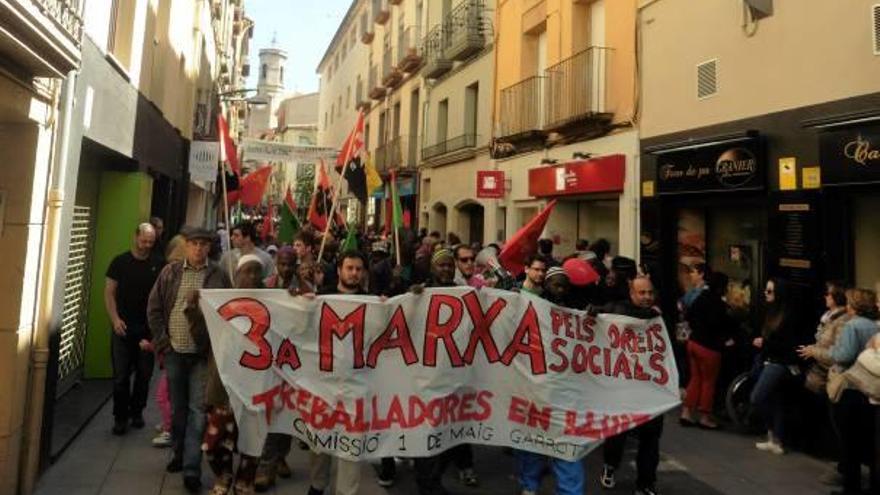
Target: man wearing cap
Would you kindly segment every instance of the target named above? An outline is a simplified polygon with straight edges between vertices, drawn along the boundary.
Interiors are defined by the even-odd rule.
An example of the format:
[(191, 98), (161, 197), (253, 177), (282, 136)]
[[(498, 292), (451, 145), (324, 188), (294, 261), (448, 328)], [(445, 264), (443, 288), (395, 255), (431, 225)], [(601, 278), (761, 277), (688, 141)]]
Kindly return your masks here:
[[(515, 450), (516, 455), (519, 481), (522, 495), (535, 495), (539, 488), (544, 470), (545, 464), (549, 463), (556, 478), (556, 495), (580, 495), (584, 493), (585, 477), (584, 467), (581, 460), (567, 461), (527, 451)], [(569, 287), (569, 278), (562, 267), (551, 267), (547, 272), (544, 282), (544, 290), (541, 296), (550, 302), (560, 306), (569, 307), (566, 303)]]
[(194, 337), (184, 311), (188, 301), (194, 299), (201, 288), (231, 288), (231, 282), (225, 272), (209, 261), (208, 257), (214, 234), (206, 229), (193, 228), (185, 230), (185, 256), (183, 260), (166, 265), (160, 274), (149, 296), (148, 319), (156, 352), (164, 354), (173, 410), (172, 435), (174, 455), (166, 469), (169, 473), (183, 471), (184, 485), (191, 492), (197, 492), (201, 485), (201, 447), (205, 424), (203, 409), (208, 350), (203, 341)]
[(109, 266), (106, 273), (104, 298), (106, 310), (112, 324), (111, 345), (114, 388), (113, 393), (114, 435), (124, 435), (129, 421), (133, 428), (143, 428), (144, 422), (142, 412), (146, 403), (154, 360), (150, 343), (151, 336), (147, 322), (147, 303), (150, 292), (163, 265), (162, 258), (153, 252), (156, 239), (156, 229), (149, 223), (142, 223), (135, 229), (134, 244), (130, 250), (115, 257)]

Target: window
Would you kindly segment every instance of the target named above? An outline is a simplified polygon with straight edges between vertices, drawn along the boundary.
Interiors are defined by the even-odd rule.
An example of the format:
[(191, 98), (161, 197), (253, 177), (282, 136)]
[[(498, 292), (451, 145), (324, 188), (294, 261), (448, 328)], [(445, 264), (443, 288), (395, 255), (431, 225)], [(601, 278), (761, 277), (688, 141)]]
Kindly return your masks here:
[(466, 88), (465, 101), (465, 109), (464, 116), (465, 120), (464, 124), (465, 134), (471, 136), (475, 136), (477, 133), (478, 105), (479, 83), (475, 82)]
[(336, 115), (341, 116), (342, 112), (342, 97), (341, 94), (338, 98), (337, 110), (338, 114)]
[(279, 70), (279, 84), (283, 85), (284, 68), (282, 65)]
[(346, 90), (346, 109), (350, 108), (351, 102), (351, 86), (348, 86)]
[(260, 76), (261, 80), (265, 80), (267, 76), (267, 66), (266, 64), (262, 64), (261, 69), (261, 74)]
[(324, 117), (324, 123), (323, 127), (325, 131), (328, 127), (328, 114), (329, 113), (325, 112)]
[(331, 106), (330, 117), (330, 122), (332, 125), (333, 121), (334, 115), (336, 112), (335, 108), (335, 104), (334, 102)]
[(437, 137), (436, 141), (438, 144), (447, 141), (448, 123), (448, 110), (449, 104), (448, 99), (441, 100), (438, 105), (437, 128)]

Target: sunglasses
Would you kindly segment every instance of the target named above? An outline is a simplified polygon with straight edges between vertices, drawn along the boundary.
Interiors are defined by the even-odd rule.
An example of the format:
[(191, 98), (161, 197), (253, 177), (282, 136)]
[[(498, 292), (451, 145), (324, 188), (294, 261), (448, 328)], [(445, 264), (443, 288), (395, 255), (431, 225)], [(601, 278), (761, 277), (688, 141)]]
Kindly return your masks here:
[(772, 289), (765, 289), (765, 294), (774, 294), (775, 291)]
[(473, 262), (475, 261), (475, 257), (471, 256), (472, 257), (464, 257), (458, 258), (458, 261), (465, 263)]

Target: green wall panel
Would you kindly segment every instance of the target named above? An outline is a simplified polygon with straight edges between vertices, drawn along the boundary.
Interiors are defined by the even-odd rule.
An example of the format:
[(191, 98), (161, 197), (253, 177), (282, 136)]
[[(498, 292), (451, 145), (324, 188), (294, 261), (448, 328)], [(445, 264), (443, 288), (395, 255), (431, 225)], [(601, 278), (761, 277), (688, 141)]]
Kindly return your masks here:
[(131, 247), (135, 226), (149, 219), (152, 189), (152, 179), (146, 174), (135, 172), (131, 173), (108, 171), (100, 173), (97, 213), (95, 228), (95, 241), (93, 250), (88, 330), (86, 339), (85, 378), (112, 378), (112, 364), (110, 356), (110, 322), (105, 310), (103, 295), (106, 271), (113, 258)]

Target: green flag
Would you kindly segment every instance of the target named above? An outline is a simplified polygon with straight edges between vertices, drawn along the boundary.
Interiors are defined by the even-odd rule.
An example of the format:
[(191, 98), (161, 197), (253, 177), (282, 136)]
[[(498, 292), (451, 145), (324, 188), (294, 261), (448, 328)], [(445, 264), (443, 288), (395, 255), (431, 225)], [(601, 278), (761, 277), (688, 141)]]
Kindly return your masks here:
[(358, 249), (358, 246), (356, 234), (356, 230), (352, 224), (347, 224), (347, 235), (342, 244), (340, 251), (342, 252), (356, 250)]
[(284, 202), (281, 208), (280, 221), (278, 232), (278, 241), (285, 243), (292, 243), (294, 237), (300, 229), (300, 223), (296, 214), (296, 204), (293, 198), (290, 188), (288, 187)]

